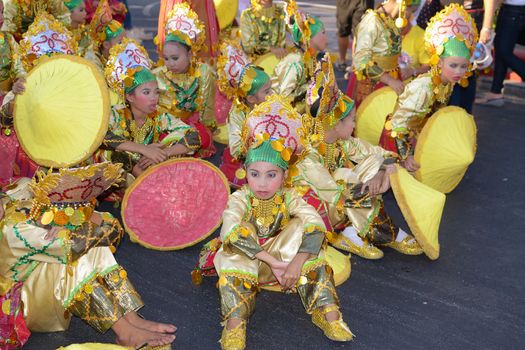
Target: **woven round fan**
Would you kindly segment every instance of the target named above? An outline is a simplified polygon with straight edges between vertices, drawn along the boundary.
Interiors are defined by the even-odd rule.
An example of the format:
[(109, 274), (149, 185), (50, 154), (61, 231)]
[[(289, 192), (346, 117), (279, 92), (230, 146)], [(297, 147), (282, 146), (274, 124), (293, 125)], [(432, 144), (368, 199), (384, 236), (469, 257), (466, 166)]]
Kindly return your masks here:
[(378, 145), (385, 123), (387, 116), (393, 112), (397, 101), (398, 96), (392, 88), (388, 87), (384, 87), (375, 91), (364, 99), (357, 109), (356, 115), (355, 136), (361, 139), (365, 140), (373, 145)]
[(221, 223), (223, 211), (226, 209), (229, 192), (228, 182), (220, 170), (210, 163), (199, 159), (191, 158), (180, 158), (166, 161), (150, 168), (138, 177), (127, 190), (124, 197), (122, 207), (122, 217), (126, 230), (133, 241), (153, 250), (177, 250), (196, 244), (207, 237), (215, 231)]
[(263, 68), (266, 73), (271, 77), (274, 73), (275, 68), (279, 62), (279, 60), (276, 55), (272, 53), (268, 53), (266, 54), (261, 56), (255, 60), (253, 64), (262, 68)]
[[(334, 248), (329, 246), (326, 250), (325, 255), (328, 265), (332, 268), (333, 272), (335, 285), (338, 286), (348, 280), (351, 274), (351, 268), (350, 255), (343, 254)], [(277, 284), (278, 285), (267, 285), (261, 286), (262, 289), (277, 292), (282, 292), (281, 286)]]
[(412, 233), (428, 257), (433, 260), (439, 258), (439, 251), (440, 247), (438, 238), (439, 228), (446, 197), (443, 193), (435, 190), (430, 187), (423, 184), (417, 180), (404, 169), (398, 166), (398, 170), (394, 174), (390, 175), (391, 186), (398, 204), (404, 217), (407, 222)]
[(220, 29), (224, 29), (232, 24), (237, 14), (238, 8), (238, 0), (213, 0), (215, 7)]
[(102, 142), (108, 126), (110, 108), (108, 91), (103, 77), (94, 64), (80, 57), (62, 55), (43, 60), (27, 75), (24, 94), (16, 96), (14, 112), (14, 126), (21, 145), (30, 158), (40, 165), (48, 167), (68, 167), (84, 161), (96, 151)]
[(449, 193), (457, 186), (463, 177), (469, 165), (473, 162), (476, 152), (476, 125), (472, 116), (463, 109), (455, 106), (449, 106), (439, 110), (428, 120), (418, 138), (415, 153), (415, 160), (421, 167), (415, 174), (416, 178), (425, 184), (443, 193)]

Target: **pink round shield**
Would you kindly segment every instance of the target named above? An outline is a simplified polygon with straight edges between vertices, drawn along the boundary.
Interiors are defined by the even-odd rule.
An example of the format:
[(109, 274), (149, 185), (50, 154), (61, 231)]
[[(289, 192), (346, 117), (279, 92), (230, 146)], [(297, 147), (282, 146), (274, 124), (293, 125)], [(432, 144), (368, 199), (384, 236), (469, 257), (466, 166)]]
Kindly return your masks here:
[(177, 250), (196, 244), (210, 235), (217, 229), (221, 222), (223, 212), (226, 208), (229, 194), (229, 187), (226, 179), (219, 169), (207, 161), (191, 158), (181, 158), (167, 161), (152, 167), (139, 176), (127, 190), (123, 200), (122, 211), (122, 217), (126, 230), (133, 241), (151, 249), (160, 250)]

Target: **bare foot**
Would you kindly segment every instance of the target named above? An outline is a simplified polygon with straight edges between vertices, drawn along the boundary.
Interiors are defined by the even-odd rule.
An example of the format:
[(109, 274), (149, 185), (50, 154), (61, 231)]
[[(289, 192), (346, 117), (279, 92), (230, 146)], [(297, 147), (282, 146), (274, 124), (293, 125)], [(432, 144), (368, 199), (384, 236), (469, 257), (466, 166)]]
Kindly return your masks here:
[(123, 317), (134, 326), (140, 328), (150, 331), (154, 332), (163, 333), (173, 333), (177, 331), (177, 327), (171, 324), (168, 324), (151, 321), (142, 318), (135, 312), (133, 311), (128, 313)]
[(112, 328), (116, 335), (116, 343), (125, 346), (130, 346), (135, 348), (147, 344), (151, 346), (158, 346), (170, 344), (176, 339), (175, 335), (155, 332), (149, 331), (135, 326), (128, 322), (125, 318), (122, 318), (114, 324)]

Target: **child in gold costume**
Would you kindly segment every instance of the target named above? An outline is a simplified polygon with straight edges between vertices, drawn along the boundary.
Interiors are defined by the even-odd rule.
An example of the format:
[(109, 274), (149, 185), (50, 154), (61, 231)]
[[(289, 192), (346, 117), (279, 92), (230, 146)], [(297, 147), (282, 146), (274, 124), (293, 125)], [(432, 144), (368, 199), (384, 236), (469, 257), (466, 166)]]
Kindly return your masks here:
[(161, 56), (158, 69), (153, 70), (158, 79), (159, 88), (161, 93), (159, 104), (161, 108), (195, 128), (199, 133), (201, 140), (201, 147), (196, 154), (201, 157), (211, 157), (215, 152), (211, 130), (215, 128), (214, 102), (215, 88), (215, 77), (212, 68), (207, 64), (198, 62), (196, 55), (203, 47), (205, 36), (204, 28), (196, 13), (190, 9), (189, 5), (182, 2), (175, 5), (168, 13), (165, 28), (165, 42), (158, 43)]
[(381, 4), (377, 10), (368, 10), (362, 18), (358, 26), (354, 42), (354, 52), (352, 64), (353, 73), (350, 77), (347, 91), (347, 95), (355, 99), (358, 108), (363, 99), (375, 90), (386, 85), (392, 87), (399, 95), (403, 90), (404, 86), (402, 80), (407, 78), (414, 72), (411, 68), (401, 71), (398, 62), (400, 56), (402, 39), (400, 29), (406, 25), (407, 21), (404, 15), (416, 9), (420, 1), (387, 0)]
[(417, 255), (423, 252), (421, 248), (413, 238), (395, 226), (384, 210), (381, 194), (389, 189), (388, 175), (393, 169), (387, 164), (395, 161), (395, 154), (351, 136), (354, 128), (355, 120), (355, 112), (354, 103), (338, 89), (329, 55), (326, 55), (319, 64), (309, 89), (307, 99), (314, 122), (314, 127), (310, 137), (311, 143), (315, 147), (305, 159), (297, 164), (299, 174), (294, 180), (294, 184), (308, 184), (328, 206), (330, 222), (335, 229), (343, 231), (339, 235), (332, 237), (331, 243), (336, 247), (369, 259), (379, 259), (384, 255), (375, 245), (388, 246), (404, 254)]
[(19, 38), (26, 32), (28, 28), (34, 21), (37, 15), (41, 12), (46, 12), (50, 14), (65, 25), (69, 26), (71, 22), (70, 13), (63, 0), (8, 0), (5, 2), (4, 15), (4, 22), (2, 27), (2, 31), (6, 31), (14, 35)]
[[(159, 93), (156, 77), (148, 68), (151, 64), (144, 48), (131, 39), (125, 39), (122, 43), (112, 48), (106, 71), (106, 79), (108, 83), (126, 102), (127, 106), (118, 105), (113, 107), (110, 119), (108, 132), (103, 143), (103, 147), (111, 151), (104, 153), (104, 158), (116, 162), (124, 163), (124, 169), (136, 176), (151, 166), (172, 157), (195, 153), (200, 147), (200, 139), (197, 131), (174, 116), (166, 112), (158, 112)], [(132, 57), (128, 56), (129, 51), (134, 53)], [(128, 62), (135, 64), (127, 67)]]
[[(283, 188), (284, 181), (288, 174), (288, 161), (293, 151), (288, 147), (284, 146), (281, 140), (270, 139), (268, 134), (258, 134), (250, 147), (245, 160), (248, 184), (230, 196), (227, 210), (223, 213), (223, 225), (221, 231), (222, 246), (215, 257), (214, 264), (219, 276), (219, 289), (221, 304), (221, 313), (225, 323), (220, 343), (223, 349), (245, 349), (246, 324), (254, 308), (257, 286), (268, 284), (279, 284), (283, 290), (290, 291), (296, 290), (300, 296), (307, 313), (312, 314), (312, 322), (321, 329), (328, 338), (338, 341), (350, 341), (353, 335), (341, 316), (337, 305), (338, 300), (334, 285), (332, 271), (324, 258), (325, 240), (325, 228), (322, 220), (314, 208), (309, 205), (292, 189)], [(281, 101), (267, 101), (255, 107), (251, 114), (265, 113), (276, 107), (271, 105)], [(293, 108), (288, 104), (281, 104), (278, 109)]]
[[(14, 201), (5, 195), (0, 196), (0, 218), (1, 222), (0, 247), (0, 298), (10, 297), (3, 301), (3, 311), (9, 315), (23, 314), (23, 322), (31, 331), (44, 332), (55, 332), (67, 329), (72, 315), (79, 317), (102, 334), (111, 328), (117, 334), (117, 342), (123, 345), (136, 347), (145, 344), (154, 346), (170, 344), (174, 339), (175, 326), (143, 320), (136, 312), (143, 304), (140, 296), (129, 280), (126, 272), (115, 260), (113, 254), (123, 234), (123, 230), (119, 222), (109, 214), (95, 211), (96, 196), (120, 179), (121, 164), (102, 163), (80, 168), (63, 168), (56, 172), (39, 172), (30, 184), (31, 192), (27, 191)], [(9, 324), (1, 324), (0, 328), (1, 334), (10, 334)], [(19, 297), (24, 304), (14, 303)], [(15, 337), (9, 341), (24, 341)], [(18, 327), (25, 327), (19, 322)], [(12, 309), (4, 306), (11, 305)]]
[(232, 43), (226, 43), (221, 46), (221, 54), (218, 59), (217, 69), (219, 78), (218, 80), (219, 88), (228, 98), (233, 99), (233, 103), (228, 115), (227, 125), (228, 129), (228, 138), (229, 146), (224, 151), (220, 169), (227, 177), (231, 185), (238, 187), (244, 183), (244, 182), (235, 176), (235, 172), (242, 167), (242, 160), (244, 156), (241, 151), (242, 139), (242, 130), (247, 115), (256, 105), (265, 101), (266, 96), (270, 95), (271, 91), (271, 81), (269, 76), (261, 69), (250, 63), (249, 59), (238, 46)]
[[(474, 51), (478, 36), (474, 21), (464, 8), (456, 4), (451, 4), (432, 18), (425, 31), (426, 49), (431, 57), (430, 61), (431, 71), (416, 78), (408, 84), (399, 98), (393, 114), (387, 118), (379, 143), (384, 148), (398, 154), (407, 170), (412, 171), (418, 170), (419, 166), (414, 159), (414, 150), (417, 138), (429, 117), (439, 109), (446, 106), (456, 83), (468, 84), (467, 78), (471, 75), (470, 68), (470, 59)], [(455, 30), (456, 27), (462, 29), (458, 34)]]

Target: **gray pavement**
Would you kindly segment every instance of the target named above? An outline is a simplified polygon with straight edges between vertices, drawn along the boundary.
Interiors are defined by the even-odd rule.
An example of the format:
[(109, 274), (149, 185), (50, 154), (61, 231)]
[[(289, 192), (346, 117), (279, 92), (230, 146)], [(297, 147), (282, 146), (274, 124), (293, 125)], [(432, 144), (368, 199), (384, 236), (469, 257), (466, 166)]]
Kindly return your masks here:
[[(379, 261), (368, 261), (352, 256), (352, 277), (338, 289), (343, 313), (348, 324), (357, 337), (352, 343), (338, 344), (325, 339), (320, 331), (312, 325), (297, 296), (263, 292), (258, 295), (256, 311), (249, 324), (247, 349), (458, 349), (522, 349), (525, 341), (525, 285), (523, 237), (523, 222), (525, 218), (525, 190), (523, 181), (525, 152), (525, 119), (522, 105), (508, 103), (504, 108), (475, 107), (474, 114), (478, 129), (478, 149), (476, 158), (460, 185), (447, 198), (440, 229), (441, 255), (437, 261), (431, 261), (423, 256), (405, 256), (385, 248), (385, 258)], [(116, 254), (118, 261), (127, 269), (131, 279), (142, 295), (147, 306), (141, 311), (147, 318), (176, 323), (179, 329), (174, 349), (217, 349), (221, 330), (218, 297), (214, 278), (207, 278), (199, 288), (192, 285), (190, 273), (196, 263), (200, 246), (174, 252), (156, 252), (133, 244), (126, 238)], [(33, 334), (26, 348), (44, 350), (77, 342), (113, 342), (113, 333), (100, 335), (78, 319), (74, 319), (69, 330), (59, 333)], [(137, 6), (132, 8), (135, 23), (141, 26), (154, 22), (143, 15), (141, 3), (154, 6), (154, 2), (130, 1)], [(397, 222), (403, 224), (392, 194), (386, 196), (387, 209)], [(218, 156), (212, 161), (218, 165)], [(324, 1), (329, 5), (336, 1)]]

